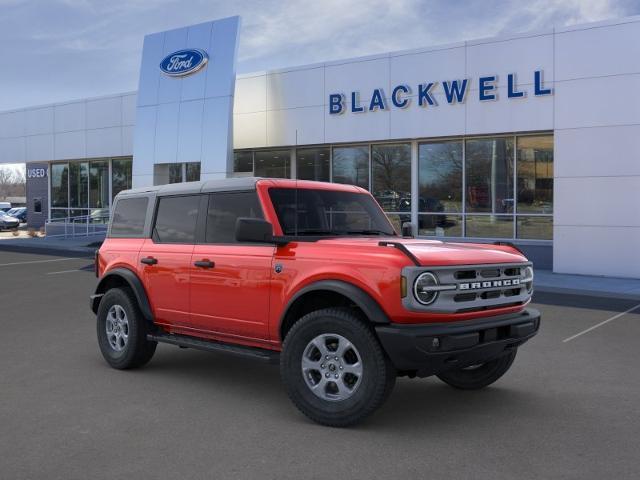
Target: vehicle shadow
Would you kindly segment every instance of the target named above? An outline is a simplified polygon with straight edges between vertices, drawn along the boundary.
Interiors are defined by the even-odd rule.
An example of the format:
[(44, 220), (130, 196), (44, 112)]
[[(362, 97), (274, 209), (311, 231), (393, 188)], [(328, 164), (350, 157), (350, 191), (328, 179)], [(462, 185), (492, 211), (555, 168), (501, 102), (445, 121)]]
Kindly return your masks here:
[[(433, 377), (425, 379), (398, 378), (395, 390), (382, 408), (363, 423), (348, 430), (411, 434), (420, 436), (462, 427), (465, 423), (465, 417), (479, 419), (489, 425), (506, 416), (529, 416), (541, 410), (541, 396), (532, 389), (524, 390), (512, 384), (506, 379), (482, 391), (462, 391), (451, 388)], [(250, 406), (255, 415), (265, 415), (280, 422), (288, 422), (303, 427), (316, 425), (297, 412), (289, 400), (281, 382), (278, 366), (266, 364), (229, 355), (178, 349), (162, 346), (152, 361), (139, 373), (154, 381), (160, 379), (184, 390), (197, 384), (200, 393), (218, 395), (222, 394), (236, 404), (238, 409)]]

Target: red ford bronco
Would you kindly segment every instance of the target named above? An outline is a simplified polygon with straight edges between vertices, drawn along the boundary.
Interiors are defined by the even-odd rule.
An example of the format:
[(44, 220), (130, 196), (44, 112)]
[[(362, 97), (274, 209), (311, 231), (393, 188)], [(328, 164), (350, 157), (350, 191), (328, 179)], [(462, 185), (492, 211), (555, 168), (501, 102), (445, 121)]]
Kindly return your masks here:
[(356, 186), (289, 180), (239, 178), (158, 186), (121, 192), (116, 199), (107, 237), (96, 256), (97, 287), (89, 302), (96, 316), (99, 348), (107, 362), (116, 369), (138, 368), (152, 359), (158, 342), (191, 348), (231, 353), (280, 364), (282, 380), (293, 403), (312, 420), (329, 426), (346, 426), (358, 422), (378, 408), (390, 394), (397, 376), (424, 377), (434, 375), (457, 389), (478, 389), (494, 383), (510, 368), (519, 346), (538, 333), (540, 313), (527, 307), (532, 295), (533, 272), (531, 264), (514, 246), (498, 244), (447, 243), (400, 237), (370, 193)]

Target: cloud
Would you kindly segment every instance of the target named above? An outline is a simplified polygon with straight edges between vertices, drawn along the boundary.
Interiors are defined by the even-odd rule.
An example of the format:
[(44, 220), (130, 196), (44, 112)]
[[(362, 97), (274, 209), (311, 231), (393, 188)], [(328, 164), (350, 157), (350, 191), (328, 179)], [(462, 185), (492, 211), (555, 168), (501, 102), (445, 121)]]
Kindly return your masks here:
[(639, 0), (486, 0), (482, 2), (442, 0), (332, 0), (312, 1), (290, 0), (236, 0), (232, 2), (202, 0), (0, 0), (0, 59), (14, 58), (17, 47), (28, 54), (28, 62), (21, 61), (21, 69), (4, 69), (0, 105), (0, 110), (136, 89), (142, 41), (145, 34), (237, 14), (243, 17), (238, 63), (238, 72), (249, 72), (453, 42), (490, 36), (600, 20), (640, 13)]

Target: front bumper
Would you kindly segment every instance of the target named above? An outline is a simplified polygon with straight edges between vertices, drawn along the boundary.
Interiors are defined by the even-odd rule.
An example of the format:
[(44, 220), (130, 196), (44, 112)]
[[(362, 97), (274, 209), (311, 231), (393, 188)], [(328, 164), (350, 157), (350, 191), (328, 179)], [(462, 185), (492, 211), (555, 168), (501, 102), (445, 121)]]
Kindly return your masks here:
[(380, 342), (396, 368), (401, 373), (415, 374), (420, 377), (430, 376), (449, 370), (466, 367), (494, 359), (521, 345), (537, 333), (540, 325), (540, 313), (534, 309), (527, 309), (518, 313), (491, 317), (484, 319), (445, 324), (421, 325), (403, 325), (395, 324), (375, 326)]

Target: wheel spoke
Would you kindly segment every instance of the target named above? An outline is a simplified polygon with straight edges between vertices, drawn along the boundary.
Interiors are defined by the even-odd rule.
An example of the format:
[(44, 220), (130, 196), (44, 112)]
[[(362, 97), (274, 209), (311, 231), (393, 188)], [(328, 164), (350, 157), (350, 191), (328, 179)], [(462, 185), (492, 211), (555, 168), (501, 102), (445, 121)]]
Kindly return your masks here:
[(318, 382), (314, 385), (311, 388), (316, 391), (316, 394), (321, 394), (321, 396), (324, 396), (326, 391), (326, 386), (328, 382), (328, 381), (323, 375)]
[(320, 363), (322, 360), (321, 358), (320, 361), (316, 361), (312, 360), (305, 356), (304, 356), (302, 360), (302, 368), (304, 371), (311, 370), (315, 370), (320, 371)]
[(349, 373), (358, 377), (362, 375), (363, 368), (362, 368), (362, 363), (358, 362), (354, 364), (348, 364), (344, 365), (343, 373)]
[(337, 348), (335, 354), (339, 356), (341, 358), (343, 358), (345, 353), (351, 349), (352, 349), (352, 344), (348, 341), (346, 339), (338, 337), (338, 343)]
[(312, 345), (316, 347), (322, 356), (323, 358), (330, 353), (327, 348), (326, 345), (325, 338), (323, 337), (318, 337), (315, 339), (311, 341)]

